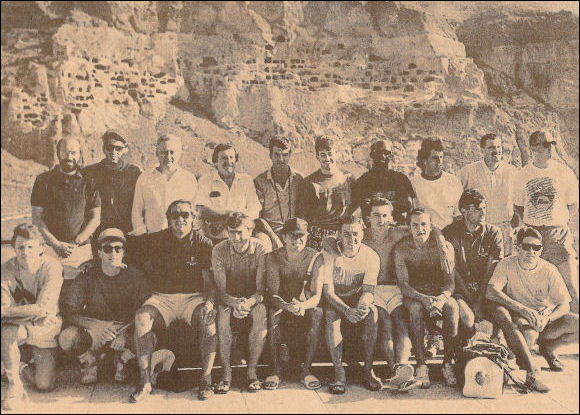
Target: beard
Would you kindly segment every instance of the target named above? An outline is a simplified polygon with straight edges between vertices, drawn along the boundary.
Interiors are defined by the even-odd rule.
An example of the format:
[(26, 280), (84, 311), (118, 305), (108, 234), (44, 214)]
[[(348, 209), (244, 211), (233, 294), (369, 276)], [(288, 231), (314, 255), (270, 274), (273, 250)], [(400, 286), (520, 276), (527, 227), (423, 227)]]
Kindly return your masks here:
[(71, 162), (70, 164), (68, 160), (60, 160), (59, 162), (60, 168), (61, 168), (63, 172), (68, 173), (78, 170), (80, 166), (77, 160), (72, 160), (72, 164)]

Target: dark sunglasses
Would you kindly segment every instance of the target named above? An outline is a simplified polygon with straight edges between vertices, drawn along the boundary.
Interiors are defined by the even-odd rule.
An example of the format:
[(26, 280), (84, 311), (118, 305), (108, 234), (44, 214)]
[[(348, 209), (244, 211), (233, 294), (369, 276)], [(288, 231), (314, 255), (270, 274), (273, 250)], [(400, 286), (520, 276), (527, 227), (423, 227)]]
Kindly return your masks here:
[(522, 242), (521, 247), (524, 251), (528, 251), (531, 249), (537, 252), (541, 250), (542, 249), (542, 245), (536, 244), (523, 243)]
[(108, 152), (112, 152), (115, 151), (120, 152), (126, 147), (124, 146), (119, 146), (111, 144), (107, 144), (105, 147)]
[(182, 212), (172, 212), (169, 214), (169, 218), (173, 220), (176, 220), (180, 218), (187, 219), (191, 217), (189, 216), (192, 216), (190, 212), (186, 212), (180, 211)]
[(115, 251), (115, 253), (120, 253), (124, 251), (126, 249), (122, 246), (117, 246), (107, 245), (103, 245), (102, 248), (101, 248), (104, 253), (109, 254)]

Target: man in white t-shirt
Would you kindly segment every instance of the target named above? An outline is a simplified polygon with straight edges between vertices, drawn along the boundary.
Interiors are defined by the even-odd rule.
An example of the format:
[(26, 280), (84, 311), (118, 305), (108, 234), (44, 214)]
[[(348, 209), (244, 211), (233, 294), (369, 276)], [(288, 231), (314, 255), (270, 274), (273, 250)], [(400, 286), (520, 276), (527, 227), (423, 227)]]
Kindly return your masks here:
[(502, 330), (509, 346), (516, 356), (519, 366), (527, 372), (526, 384), (532, 389), (544, 393), (550, 390), (539, 378), (540, 371), (532, 363), (530, 349), (537, 342), (541, 353), (548, 363), (551, 371), (563, 371), (563, 366), (554, 351), (561, 345), (578, 342), (578, 314), (570, 313), (570, 297), (563, 280), (555, 266), (540, 258), (543, 249), (542, 236), (537, 230), (525, 226), (517, 233), (517, 255), (506, 258), (499, 262), (489, 282), (486, 295), (487, 299), (498, 304), (494, 317), (495, 322)]
[(167, 208), (173, 201), (182, 199), (194, 203), (196, 197), (198, 184), (194, 175), (179, 166), (182, 153), (182, 141), (179, 136), (168, 134), (159, 136), (156, 145), (156, 155), (159, 161), (158, 166), (141, 174), (137, 180), (135, 187), (135, 191), (132, 209), (132, 223), (133, 229), (130, 235), (138, 236), (147, 233), (152, 233), (167, 229), (168, 225), (166, 215)]
[(328, 273), (323, 288), (324, 308), (325, 308), (327, 344), (334, 365), (335, 379), (329, 386), (331, 394), (344, 394), (346, 381), (345, 371), (342, 365), (343, 341), (341, 323), (349, 324), (348, 331), (360, 329), (357, 343), (363, 346), (365, 363), (363, 379), (364, 386), (371, 391), (379, 391), (382, 387), (381, 383), (372, 376), (372, 364), (377, 335), (377, 311), (373, 303), (376, 284), (380, 267), (380, 259), (375, 251), (363, 243), (363, 226), (361, 218), (346, 218), (341, 227), (340, 238), (327, 237), (323, 242), (324, 265)]
[(455, 175), (443, 171), (443, 165), (444, 149), (441, 140), (437, 139), (425, 139), (422, 143), (421, 147), (418, 153), (417, 163), (422, 173), (419, 175), (415, 174), (411, 180), (411, 182), (415, 190), (417, 200), (415, 201), (414, 206), (425, 208), (430, 211), (432, 220), (432, 225), (440, 229), (452, 223), (455, 216), (460, 216), (457, 208), (458, 202), (463, 190), (461, 183)]
[(467, 165), (462, 168), (458, 174), (464, 189), (474, 189), (478, 191), (485, 197), (487, 206), (486, 221), (491, 224), (498, 226), (502, 232), (505, 256), (510, 256), (513, 250), (512, 227), (512, 221), (514, 213), (513, 206), (513, 199), (514, 179), (518, 172), (517, 168), (502, 159), (503, 149), (501, 137), (494, 134), (485, 134), (480, 141), (480, 145), (483, 155), (483, 159)]
[(578, 313), (578, 281), (577, 254), (573, 246), (573, 237), (568, 226), (568, 221), (578, 210), (578, 180), (572, 170), (563, 164), (551, 158), (556, 142), (541, 131), (536, 131), (530, 135), (529, 142), (532, 153), (533, 162), (522, 169), (517, 176), (514, 200), (514, 208), (525, 224), (539, 231), (543, 239), (543, 249), (542, 258), (556, 265), (562, 276), (572, 298), (571, 311)]

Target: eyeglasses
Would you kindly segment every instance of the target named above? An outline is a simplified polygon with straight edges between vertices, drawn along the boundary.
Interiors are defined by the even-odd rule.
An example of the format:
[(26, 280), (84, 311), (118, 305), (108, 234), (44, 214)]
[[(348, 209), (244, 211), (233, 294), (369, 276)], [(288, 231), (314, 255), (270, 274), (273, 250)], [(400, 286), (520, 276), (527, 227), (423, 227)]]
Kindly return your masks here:
[(191, 218), (189, 217), (193, 215), (189, 212), (185, 211), (179, 211), (175, 212), (171, 212), (168, 217), (172, 220), (176, 220), (180, 218), (186, 219)]
[(539, 147), (538, 146), (544, 147), (542, 148), (547, 149), (553, 146), (555, 147), (557, 145), (556, 141), (543, 141), (545, 142), (537, 143), (533, 146)]
[(542, 245), (538, 244), (522, 243), (521, 246), (522, 250), (526, 251), (530, 251), (530, 249), (531, 249), (537, 252), (541, 250), (542, 249)]
[(116, 252), (114, 253), (119, 253), (124, 252), (125, 248), (122, 246), (103, 245), (101, 249), (102, 249), (103, 252), (107, 254), (111, 254), (114, 250)]
[(111, 152), (115, 151), (120, 152), (124, 149), (125, 149), (125, 146), (119, 146), (111, 144), (107, 144), (105, 147), (106, 151)]

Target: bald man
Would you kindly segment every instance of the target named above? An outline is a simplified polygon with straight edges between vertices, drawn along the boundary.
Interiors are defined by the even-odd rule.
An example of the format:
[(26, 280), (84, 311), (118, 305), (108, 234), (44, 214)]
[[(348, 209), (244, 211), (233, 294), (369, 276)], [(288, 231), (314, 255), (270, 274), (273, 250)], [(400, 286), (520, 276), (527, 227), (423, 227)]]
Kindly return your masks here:
[[(57, 153), (59, 164), (52, 169), (39, 175), (34, 184), (31, 195), (32, 217), (34, 223), (39, 229), (48, 245), (53, 248), (60, 259), (64, 260), (81, 255), (91, 260), (91, 252), (89, 240), (100, 223), (101, 205), (101, 198), (92, 178), (82, 173), (81, 168), (81, 146), (78, 139), (70, 137), (59, 140), (57, 144)], [(74, 267), (70, 268), (65, 267), (65, 278), (74, 278), (79, 271)]]

